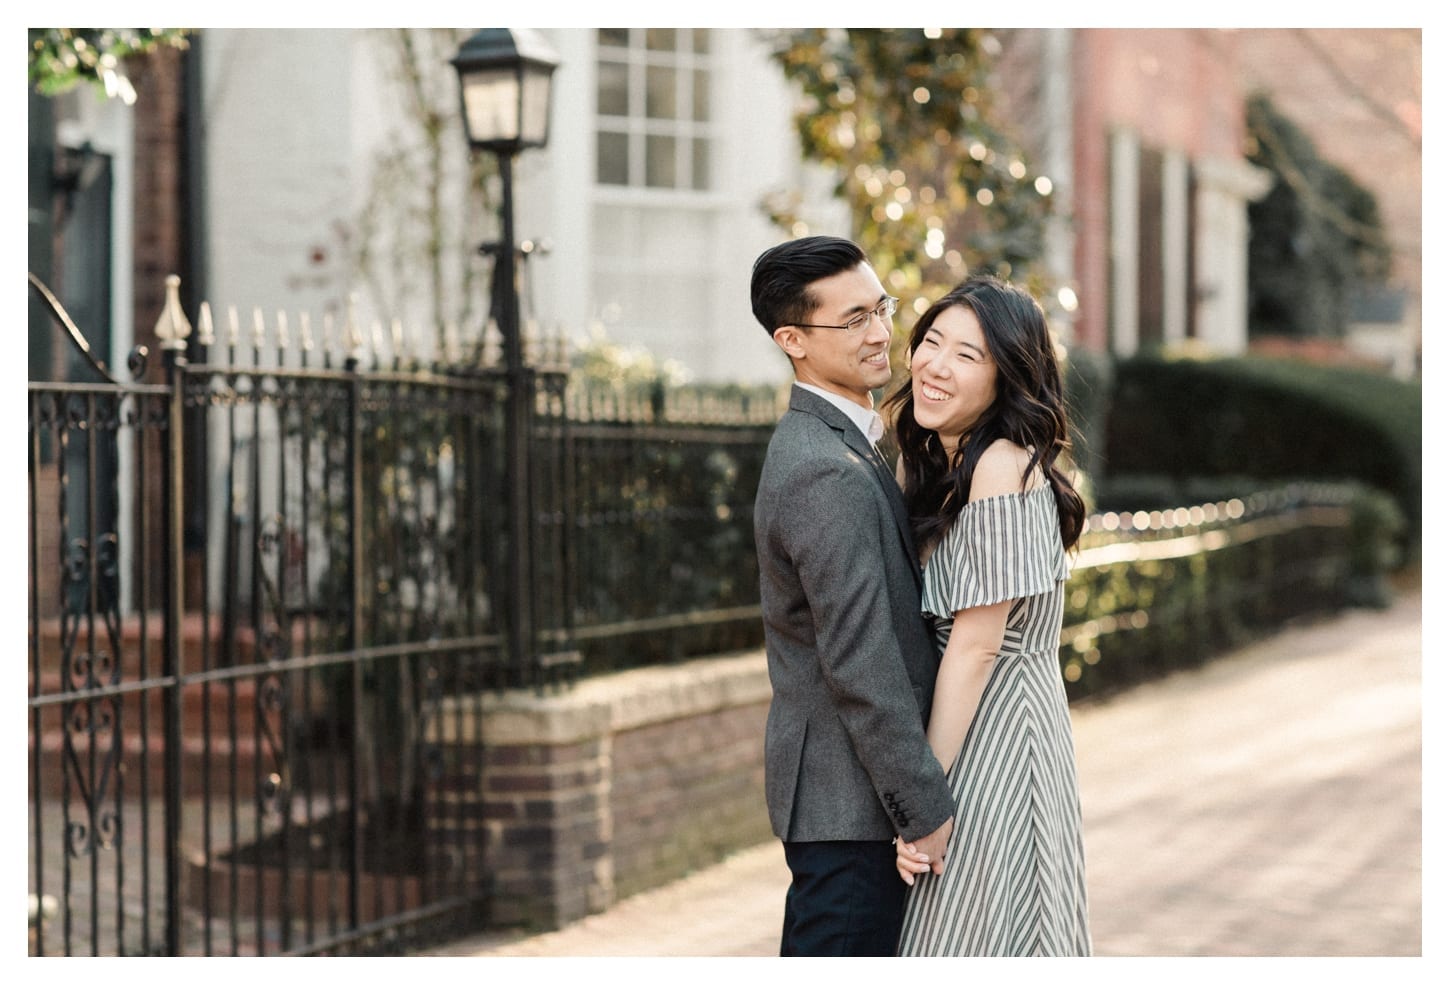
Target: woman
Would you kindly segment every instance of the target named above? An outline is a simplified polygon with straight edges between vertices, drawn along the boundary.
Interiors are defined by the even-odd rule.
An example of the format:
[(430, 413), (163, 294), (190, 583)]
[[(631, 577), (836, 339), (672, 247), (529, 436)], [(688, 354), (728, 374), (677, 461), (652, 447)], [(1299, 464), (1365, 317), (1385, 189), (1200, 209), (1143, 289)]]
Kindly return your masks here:
[(1067, 555), (1084, 525), (1084, 504), (1056, 462), (1069, 446), (1060, 371), (1041, 308), (1024, 290), (989, 277), (973, 277), (950, 292), (919, 318), (910, 341), (910, 380), (887, 400), (901, 452), (898, 468), (924, 567), (923, 611), (935, 617), (943, 651), (927, 733), (930, 746), (947, 771), (957, 811), (942, 873), (935, 875), (910, 843), (898, 842), (898, 872), (910, 887), (898, 953), (905, 955), (1090, 955), (1080, 808), (1069, 715), (1058, 659)]

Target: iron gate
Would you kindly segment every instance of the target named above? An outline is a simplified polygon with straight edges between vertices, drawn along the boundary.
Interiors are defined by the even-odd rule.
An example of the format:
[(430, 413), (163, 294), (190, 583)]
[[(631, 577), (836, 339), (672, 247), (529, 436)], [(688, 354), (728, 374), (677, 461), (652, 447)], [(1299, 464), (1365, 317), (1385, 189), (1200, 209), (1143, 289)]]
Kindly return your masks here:
[[(111, 375), (43, 283), (30, 281), (87, 369), (88, 380), (29, 384), (29, 671), (32, 954), (249, 954), (374, 952), (486, 925), (490, 883), (480, 848), (459, 832), (479, 831), (456, 787), (479, 775), (480, 749), (438, 744), (439, 715), (476, 716), (486, 689), (564, 681), (573, 672), (562, 560), (568, 525), (540, 525), (530, 545), (509, 544), (505, 476), (510, 468), (557, 469), (557, 462), (504, 462), (507, 401), (527, 400), (531, 426), (561, 432), (562, 372), (530, 369), (519, 379), (487, 365), (455, 368), (421, 365), (398, 350), (363, 367), (358, 339), (343, 327), (231, 322), (218, 333), (205, 306), (189, 347), (184, 329), (164, 341), (159, 373), (143, 350), (132, 354), (127, 381)], [(516, 594), (543, 591), (558, 602), (529, 626), (510, 625)], [(533, 560), (524, 583), (510, 583), (510, 556), (519, 548)], [(186, 497), (199, 495), (204, 507), (187, 512)], [(510, 634), (526, 634), (526, 646), (509, 647)]]

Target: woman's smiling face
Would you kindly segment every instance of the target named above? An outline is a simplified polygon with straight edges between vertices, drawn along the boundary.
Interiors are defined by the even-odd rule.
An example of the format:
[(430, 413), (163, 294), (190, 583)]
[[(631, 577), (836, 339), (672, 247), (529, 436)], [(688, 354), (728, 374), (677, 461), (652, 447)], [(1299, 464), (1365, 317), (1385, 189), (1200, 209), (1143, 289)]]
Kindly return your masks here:
[(961, 437), (996, 399), (997, 368), (988, 348), (983, 330), (975, 313), (965, 305), (956, 305), (941, 312), (925, 333), (911, 357), (910, 367), (913, 391), (913, 414), (918, 425), (937, 433), (948, 452), (954, 449)]

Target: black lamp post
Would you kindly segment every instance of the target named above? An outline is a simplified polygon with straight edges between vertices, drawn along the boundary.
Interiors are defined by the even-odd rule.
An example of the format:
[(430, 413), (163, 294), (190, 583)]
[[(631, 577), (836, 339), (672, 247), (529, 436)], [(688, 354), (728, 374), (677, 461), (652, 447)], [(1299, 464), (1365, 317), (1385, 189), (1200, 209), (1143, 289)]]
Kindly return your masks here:
[(512, 158), (525, 148), (545, 146), (548, 138), (551, 79), (559, 59), (539, 33), (528, 29), (481, 29), (464, 42), (452, 62), (459, 76), (461, 105), (469, 148), (486, 151), (496, 156), (502, 189), (500, 241), (497, 245), (498, 272), (494, 302), (503, 342), (506, 364), (511, 370), (523, 365), (518, 315), (512, 189)]
[(534, 386), (531, 372), (525, 365), (520, 326), (512, 190), (512, 158), (525, 148), (545, 146), (548, 137), (551, 79), (559, 58), (536, 30), (495, 28), (480, 30), (465, 41), (451, 62), (459, 75), (462, 112), (470, 148), (495, 154), (502, 187), (500, 239), (494, 246), (495, 268), (492, 304), (500, 330), (509, 385), (506, 433), (510, 497), (510, 530), (509, 559), (513, 620), (509, 637), (510, 659), (520, 677), (529, 675), (534, 633), (531, 549), (531, 516), (529, 432)]

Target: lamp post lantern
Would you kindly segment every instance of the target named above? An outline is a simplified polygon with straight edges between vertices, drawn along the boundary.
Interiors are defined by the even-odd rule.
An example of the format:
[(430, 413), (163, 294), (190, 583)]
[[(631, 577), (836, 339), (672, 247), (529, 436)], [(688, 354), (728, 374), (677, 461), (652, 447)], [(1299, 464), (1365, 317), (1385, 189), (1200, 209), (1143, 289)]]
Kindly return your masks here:
[(556, 54), (538, 32), (527, 29), (492, 28), (480, 30), (465, 41), (451, 61), (459, 76), (463, 115), (471, 147), (496, 153), (515, 153), (529, 147), (541, 147), (547, 144), (552, 74), (559, 62)]
[(501, 185), (499, 241), (482, 249), (495, 255), (492, 306), (502, 338), (508, 385), (506, 439), (509, 476), (509, 527), (508, 564), (512, 593), (509, 657), (520, 677), (530, 674), (529, 660), (535, 643), (533, 601), (529, 432), (534, 392), (533, 374), (525, 364), (520, 325), (512, 186), (512, 158), (525, 148), (545, 146), (548, 138), (551, 80), (558, 56), (538, 32), (527, 29), (492, 28), (479, 30), (462, 44), (451, 62), (458, 73), (462, 114), (470, 149), (491, 152), (496, 158)]

